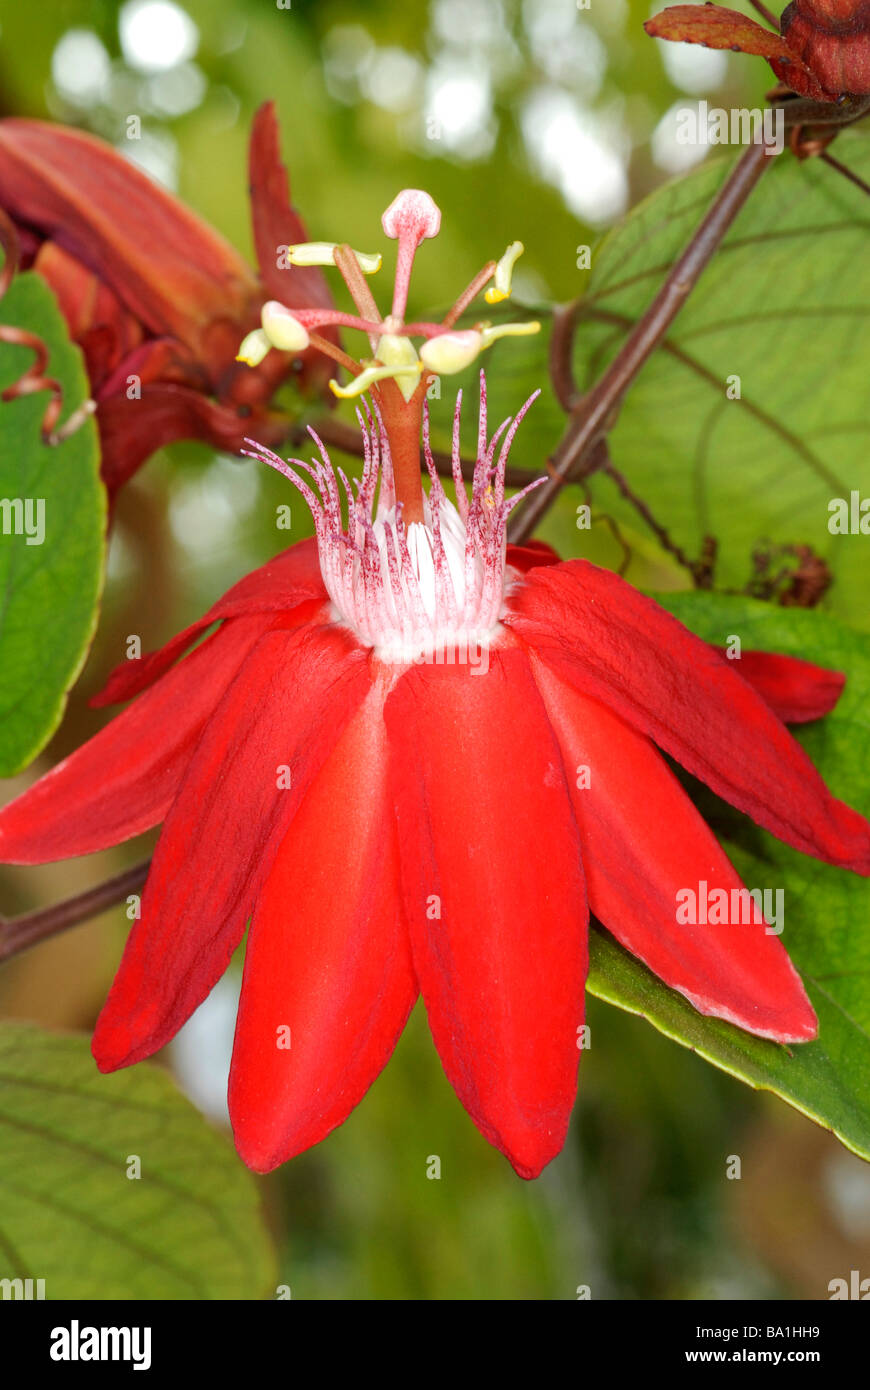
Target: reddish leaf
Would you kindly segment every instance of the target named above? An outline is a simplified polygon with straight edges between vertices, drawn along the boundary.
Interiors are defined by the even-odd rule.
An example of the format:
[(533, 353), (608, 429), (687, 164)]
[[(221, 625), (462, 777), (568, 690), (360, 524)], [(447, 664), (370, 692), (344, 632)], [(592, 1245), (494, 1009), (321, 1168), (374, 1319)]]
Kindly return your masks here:
[(782, 36), (766, 28), (739, 12), (713, 4), (699, 5), (676, 5), (666, 9), (645, 23), (645, 31), (652, 36), (667, 40), (695, 43), (717, 49), (729, 49), (768, 58), (792, 58), (792, 52)]

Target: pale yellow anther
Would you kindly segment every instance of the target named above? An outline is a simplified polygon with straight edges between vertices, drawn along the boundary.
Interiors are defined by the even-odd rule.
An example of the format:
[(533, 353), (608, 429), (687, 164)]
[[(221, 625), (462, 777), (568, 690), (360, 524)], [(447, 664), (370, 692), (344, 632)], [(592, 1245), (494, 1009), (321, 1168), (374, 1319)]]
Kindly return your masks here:
[(487, 289), (484, 296), (487, 303), (492, 304), (499, 303), (511, 295), (513, 269), (517, 260), (524, 250), (524, 244), (519, 241), (515, 241), (508, 246), (496, 267), (492, 285)]
[(280, 350), (294, 352), (302, 351), (309, 346), (309, 334), (303, 323), (293, 315), (291, 311), (277, 301), (268, 301), (262, 306), (261, 319), (263, 331), (269, 343)]
[[(335, 253), (338, 243), (310, 242), (291, 245), (286, 250), (287, 260), (294, 266), (324, 266), (335, 265)], [(364, 253), (354, 250), (353, 253), (363, 273), (369, 275), (373, 274), (380, 270), (383, 258), (380, 253)]]
[(427, 369), (439, 375), (448, 375), (460, 372), (472, 363), (480, 353), (484, 345), (482, 335), (474, 330), (444, 332), (435, 336), (424, 343), (420, 350), (420, 356)]
[(411, 340), (404, 336), (389, 332), (381, 335), (378, 341), (376, 352), (376, 361), (389, 368), (405, 400), (409, 401), (417, 388), (423, 365)]
[(540, 331), (541, 324), (537, 321), (522, 322), (502, 324), (493, 326), (481, 326), (480, 333), (484, 347), (488, 347), (495, 341), (503, 337), (532, 335)]
[(264, 332), (259, 328), (249, 333), (244, 339), (240, 346), (235, 360), (245, 363), (248, 366), (253, 368), (258, 366), (268, 353), (272, 345)]
[[(416, 388), (423, 365), (418, 359), (413, 370), (406, 366), (399, 367), (373, 364), (367, 367), (346, 386), (342, 386), (333, 379), (329, 384), (333, 394), (342, 399), (357, 397), (364, 393), (370, 386), (384, 379), (395, 379), (402, 390), (401, 379), (412, 379)], [(405, 399), (411, 399), (408, 394)]]

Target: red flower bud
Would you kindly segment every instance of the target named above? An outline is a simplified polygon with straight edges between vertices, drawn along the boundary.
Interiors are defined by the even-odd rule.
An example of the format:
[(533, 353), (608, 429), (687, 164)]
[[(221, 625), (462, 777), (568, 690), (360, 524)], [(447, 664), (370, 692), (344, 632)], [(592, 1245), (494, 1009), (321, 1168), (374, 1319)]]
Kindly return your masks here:
[(812, 70), (825, 90), (832, 94), (870, 95), (870, 0), (793, 0), (782, 15), (782, 33), (792, 51)]

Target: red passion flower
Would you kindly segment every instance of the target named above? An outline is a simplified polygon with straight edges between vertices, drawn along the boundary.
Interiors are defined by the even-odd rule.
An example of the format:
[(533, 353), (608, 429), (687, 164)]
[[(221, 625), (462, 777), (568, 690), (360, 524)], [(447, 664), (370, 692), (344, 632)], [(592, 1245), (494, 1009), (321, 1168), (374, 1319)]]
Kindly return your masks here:
[[(99, 703), (137, 698), (95, 737), (0, 813), (0, 859), (29, 865), (97, 851), (164, 822), (137, 920), (93, 1038), (94, 1057), (104, 1072), (144, 1059), (168, 1042), (214, 986), (251, 921), (228, 1091), (237, 1150), (252, 1168), (265, 1172), (322, 1139), (348, 1116), (386, 1063), (419, 993), (446, 1073), (479, 1130), (529, 1179), (562, 1148), (576, 1089), (590, 909), (619, 942), (701, 1011), (773, 1040), (799, 1042), (815, 1037), (818, 1020), (781, 942), (761, 918), (686, 927), (677, 916), (677, 894), (690, 887), (741, 892), (739, 876), (662, 756), (664, 751), (775, 836), (817, 858), (870, 875), (870, 825), (831, 793), (782, 721), (818, 718), (836, 704), (844, 678), (797, 660), (754, 652), (731, 662), (614, 574), (579, 559), (561, 564), (547, 546), (507, 547), (504, 471), (513, 436), (528, 405), (489, 437), (482, 380), (476, 469), (470, 497), (461, 479), (456, 405), (454, 506), (433, 468), (422, 396), (433, 363), (443, 371), (486, 346), (486, 324), (457, 335), (451, 326), (403, 323), (408, 272), (421, 237), (437, 230), (437, 210), (425, 194), (406, 192), (388, 209), (383, 226), (400, 240), (393, 315), (358, 323), (377, 349), (371, 363), (352, 365), (373, 391), (359, 418), (366, 452), (362, 478), (352, 486), (321, 449), (315, 462), (284, 461), (253, 442), (249, 453), (285, 473), (310, 505), (316, 532), (240, 582), (165, 648), (115, 670)], [(489, 267), (490, 303), (510, 292), (505, 259)], [(429, 487), (422, 487), (419, 441), (412, 450), (407, 418), (418, 406)], [(310, 259), (335, 255), (321, 242), (298, 252)], [(273, 305), (264, 334), (282, 317)]]

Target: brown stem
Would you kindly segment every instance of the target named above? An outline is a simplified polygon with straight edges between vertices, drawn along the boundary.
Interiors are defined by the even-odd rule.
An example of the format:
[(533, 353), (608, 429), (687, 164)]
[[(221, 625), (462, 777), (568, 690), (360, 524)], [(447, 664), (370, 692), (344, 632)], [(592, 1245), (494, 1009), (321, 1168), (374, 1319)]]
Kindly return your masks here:
[(562, 409), (570, 414), (578, 405), (580, 398), (573, 375), (571, 359), (577, 317), (582, 301), (578, 299), (567, 305), (558, 307), (554, 310), (549, 352), (549, 370), (554, 393)]
[(818, 157), (824, 162), (837, 171), (865, 193), (870, 195), (870, 185), (852, 170), (826, 152), (822, 152)]
[(530, 494), (515, 513), (509, 528), (509, 539), (516, 544), (527, 540), (553, 503), (562, 485), (582, 472), (586, 456), (609, 427), (625, 393), (674, 320), (766, 167), (774, 162), (763, 143), (751, 144), (739, 159), (714, 202), (653, 301), (597, 384), (582, 398), (572, 412), (568, 428), (556, 452), (547, 482)]
[(750, 0), (750, 2), (759, 14), (778, 32), (780, 32), (780, 21), (766, 5), (762, 0)]
[(839, 102), (817, 102), (810, 99), (796, 98), (775, 101), (773, 104), (781, 106), (784, 113), (784, 123), (786, 127), (803, 126), (831, 126), (844, 127), (854, 123), (870, 113), (870, 95), (861, 97), (845, 99)]
[(672, 540), (664, 527), (655, 519), (646, 503), (630, 487), (626, 479), (613, 464), (608, 455), (599, 470), (611, 478), (622, 495), (639, 514), (656, 537), (661, 547), (692, 575), (693, 581), (700, 587), (708, 587), (708, 565), (703, 561), (699, 563), (691, 560), (677, 543)]
[(49, 907), (8, 919), (0, 916), (0, 962), (26, 950), (44, 940), (95, 916), (139, 890), (145, 882), (151, 861), (146, 860), (118, 874), (93, 888)]
[(346, 368), (353, 375), (359, 375), (362, 370), (361, 366), (338, 346), (316, 332), (309, 332), (309, 345)]
[(407, 402), (395, 381), (387, 379), (380, 382), (376, 390), (384, 426), (388, 436), (397, 504), (401, 506), (403, 519), (406, 525), (424, 521), (421, 455), (422, 407), (424, 396), (422, 383)]
[(0, 271), (0, 299), (5, 295), (19, 269), (21, 256), (19, 239), (16, 227), (6, 213), (0, 208), (0, 243), (5, 255), (4, 265)]
[[(349, 244), (337, 245), (333, 254), (335, 263), (342, 276), (361, 317), (376, 322), (381, 322), (381, 315), (355, 254)], [(370, 333), (369, 338), (373, 351), (376, 340)]]
[(493, 276), (496, 268), (496, 262), (492, 261), (486, 264), (474, 278), (455, 302), (442, 321), (442, 327), (451, 329), (468, 307)]

